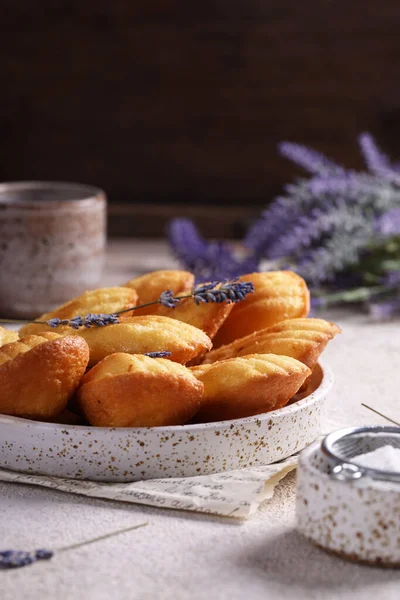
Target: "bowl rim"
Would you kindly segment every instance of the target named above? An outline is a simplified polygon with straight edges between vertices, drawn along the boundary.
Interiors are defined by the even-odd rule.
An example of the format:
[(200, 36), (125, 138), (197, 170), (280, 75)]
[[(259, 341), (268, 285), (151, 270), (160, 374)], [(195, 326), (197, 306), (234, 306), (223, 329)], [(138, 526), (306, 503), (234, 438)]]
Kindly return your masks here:
[[(99, 187), (89, 184), (72, 181), (30, 180), (24, 181), (12, 181), (0, 183), (0, 204), (6, 205), (10, 208), (40, 209), (58, 207), (83, 206), (87, 204), (92, 206), (93, 202), (104, 201), (106, 197), (105, 191)], [(8, 193), (16, 193), (18, 192), (23, 193), (27, 191), (62, 191), (72, 193), (72, 198), (58, 199), (39, 200), (32, 201), (22, 197), (16, 200), (9, 201), (5, 198)]]
[(260, 422), (276, 417), (283, 417), (288, 414), (293, 414), (312, 405), (320, 399), (326, 396), (333, 384), (333, 374), (330, 368), (326, 365), (324, 361), (317, 361), (322, 371), (322, 377), (320, 385), (308, 396), (298, 401), (275, 410), (243, 418), (207, 423), (199, 423), (184, 425), (174, 425), (154, 427), (143, 427), (139, 428), (129, 427), (100, 427), (84, 425), (72, 425), (46, 422), (0, 414), (0, 425), (14, 425), (18, 427), (33, 427), (36, 429), (42, 428), (44, 429), (72, 431), (78, 433), (97, 432), (118, 432), (129, 434), (136, 432), (141, 435), (143, 432), (168, 433), (183, 433), (187, 432), (191, 433), (199, 431), (227, 428)]
[(321, 448), (322, 440), (330, 434), (325, 434), (307, 446), (300, 451), (298, 461), (297, 472), (304, 476), (318, 478), (320, 482), (325, 483), (329, 481), (330, 485), (338, 486), (344, 489), (359, 489), (361, 485), (363, 490), (377, 491), (380, 493), (399, 495), (400, 485), (398, 481), (379, 479), (374, 479), (368, 476), (363, 477), (349, 481), (349, 480), (333, 478), (329, 473), (322, 470), (312, 464), (311, 459), (317, 451), (329, 461), (328, 457), (322, 453)]

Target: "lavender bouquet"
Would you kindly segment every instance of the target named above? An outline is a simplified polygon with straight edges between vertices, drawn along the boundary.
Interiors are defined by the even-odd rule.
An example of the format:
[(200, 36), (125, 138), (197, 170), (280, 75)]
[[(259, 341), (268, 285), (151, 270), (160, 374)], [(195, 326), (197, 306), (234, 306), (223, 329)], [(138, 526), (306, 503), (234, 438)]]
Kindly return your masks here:
[(312, 290), (314, 305), (329, 305), (343, 303), (366, 303), (375, 318), (388, 318), (400, 313), (400, 165), (391, 163), (386, 155), (381, 152), (370, 134), (365, 133), (359, 136), (359, 144), (367, 169), (364, 173), (348, 170), (319, 153), (297, 144), (285, 142), (279, 145), (280, 153), (307, 171), (310, 175), (284, 187), (284, 194), (276, 199), (260, 216), (250, 229), (240, 245), (235, 246), (219, 241), (207, 241), (200, 236), (194, 224), (186, 219), (175, 219), (169, 225), (169, 240), (175, 254), (186, 267), (194, 272), (199, 280), (227, 278), (258, 270), (288, 268), (297, 272), (305, 278)]

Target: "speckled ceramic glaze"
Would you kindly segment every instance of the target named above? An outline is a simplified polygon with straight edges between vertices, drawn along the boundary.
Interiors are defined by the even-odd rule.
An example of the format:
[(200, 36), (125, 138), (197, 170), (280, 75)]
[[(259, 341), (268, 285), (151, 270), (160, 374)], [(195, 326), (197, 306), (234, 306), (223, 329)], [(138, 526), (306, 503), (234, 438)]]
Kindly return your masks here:
[(151, 428), (104, 428), (43, 423), (14, 417), (0, 416), (0, 467), (37, 474), (94, 480), (118, 482), (157, 478), (195, 476), (268, 464), (285, 458), (300, 450), (317, 438), (321, 431), (321, 413), (326, 395), (332, 384), (332, 374), (324, 366), (318, 388), (307, 397), (278, 410), (248, 418), (215, 423)]
[(22, 182), (0, 184), (0, 314), (4, 317), (35, 317), (85, 291), (98, 286), (102, 272), (106, 230), (106, 196), (101, 190), (86, 185), (50, 182)]
[(351, 560), (382, 566), (400, 567), (400, 483), (377, 481), (367, 477), (350, 481), (336, 479), (332, 477), (329, 460), (321, 453), (320, 442), (315, 442), (300, 454), (297, 475), (297, 518), (299, 530), (307, 537), (321, 547)]

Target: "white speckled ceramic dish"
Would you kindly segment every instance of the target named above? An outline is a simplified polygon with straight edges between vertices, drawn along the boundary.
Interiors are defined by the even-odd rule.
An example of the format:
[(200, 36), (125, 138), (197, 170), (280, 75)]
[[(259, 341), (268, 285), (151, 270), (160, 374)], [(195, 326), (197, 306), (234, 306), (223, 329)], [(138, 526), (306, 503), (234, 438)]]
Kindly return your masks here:
[(285, 458), (302, 449), (316, 439), (321, 434), (321, 413), (325, 399), (333, 380), (330, 370), (325, 365), (314, 371), (317, 388), (303, 399), (297, 399), (282, 409), (247, 418), (213, 423), (151, 428), (105, 428), (37, 422), (31, 420), (0, 415), (0, 467), (36, 474), (112, 482), (123, 482), (154, 478), (195, 476), (268, 464)]

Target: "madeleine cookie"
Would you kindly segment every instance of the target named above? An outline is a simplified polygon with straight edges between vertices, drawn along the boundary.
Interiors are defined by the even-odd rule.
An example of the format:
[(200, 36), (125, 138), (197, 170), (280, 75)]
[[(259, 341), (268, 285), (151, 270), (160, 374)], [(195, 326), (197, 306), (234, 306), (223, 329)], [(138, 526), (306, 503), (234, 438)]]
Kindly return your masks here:
[(5, 345), (0, 348), (0, 365), (18, 356), (27, 352), (38, 345), (42, 344), (46, 341), (57, 339), (60, 339), (61, 335), (54, 332), (44, 332), (37, 335), (29, 335), (17, 340), (16, 341)]
[(68, 399), (72, 396), (79, 384), (88, 364), (89, 350), (85, 341), (78, 337), (68, 336), (62, 337), (54, 333), (45, 333), (41, 335), (28, 336), (16, 342), (8, 344), (0, 348), (0, 413), (37, 419), (46, 419), (55, 417), (66, 408)]
[(194, 416), (200, 405), (203, 393), (203, 385), (185, 366), (160, 358), (151, 358), (147, 356), (116, 353), (105, 358), (85, 375), (78, 393), (78, 401), (80, 409), (90, 424), (105, 427), (152, 427), (184, 424)]
[(124, 352), (130, 354), (139, 354), (160, 351), (168, 351), (172, 353), (170, 360), (184, 364), (199, 354), (211, 349), (212, 343), (204, 332), (192, 326), (167, 317), (150, 315), (146, 316), (126, 318), (123, 322), (102, 327), (82, 328), (72, 333), (82, 337), (87, 341), (90, 351), (90, 365), (94, 365), (107, 356), (117, 352)]
[(17, 332), (10, 330), (8, 330), (0, 326), (0, 347), (4, 345), (15, 341), (19, 339), (19, 336)]
[[(132, 289), (124, 287), (108, 287), (88, 291), (83, 294), (48, 313), (44, 314), (36, 319), (40, 321), (46, 321), (54, 318), (65, 319), (70, 319), (76, 316), (84, 316), (89, 313), (99, 314), (97, 313), (111, 314), (123, 309), (131, 306), (135, 306), (137, 302), (137, 293)], [(29, 324), (21, 328), (20, 335), (24, 335), (35, 334), (44, 331), (55, 331), (47, 325)], [(60, 327), (58, 331), (68, 332), (71, 328), (64, 327)]]
[[(191, 293), (194, 285), (194, 275), (188, 271), (178, 270), (160, 270), (147, 273), (131, 280), (124, 284), (124, 286), (135, 289), (138, 295), (138, 304), (143, 304), (157, 300), (164, 291), (171, 290), (177, 296)], [(135, 315), (143, 315), (158, 314), (171, 316), (165, 312), (166, 308), (158, 304), (135, 310)]]
[(215, 303), (211, 302), (207, 303), (196, 304), (193, 299), (184, 299), (175, 308), (169, 309), (162, 307), (164, 315), (195, 327), (202, 330), (211, 339), (213, 339), (222, 325), (228, 317), (235, 305), (230, 302)]
[(208, 364), (234, 357), (257, 353), (263, 354), (268, 353), (289, 356), (301, 361), (312, 370), (328, 341), (341, 331), (339, 327), (332, 323), (322, 319), (308, 318), (299, 318), (287, 320), (239, 339), (206, 354), (203, 363)]
[(195, 417), (196, 422), (205, 422), (235, 419), (263, 413), (283, 407), (299, 389), (305, 380), (311, 373), (310, 369), (302, 363), (290, 357), (267, 354), (254, 354), (217, 362), (210, 365), (202, 365), (190, 368), (191, 372), (204, 384), (204, 397), (199, 411)]
[(255, 289), (254, 293), (248, 295), (242, 302), (235, 304), (230, 314), (216, 335), (213, 346), (218, 347), (248, 335), (255, 331), (269, 327), (283, 320), (308, 316), (310, 304), (309, 291), (305, 282), (299, 275), (290, 271), (272, 271), (270, 272), (254, 273), (242, 276), (239, 280), (252, 282)]

